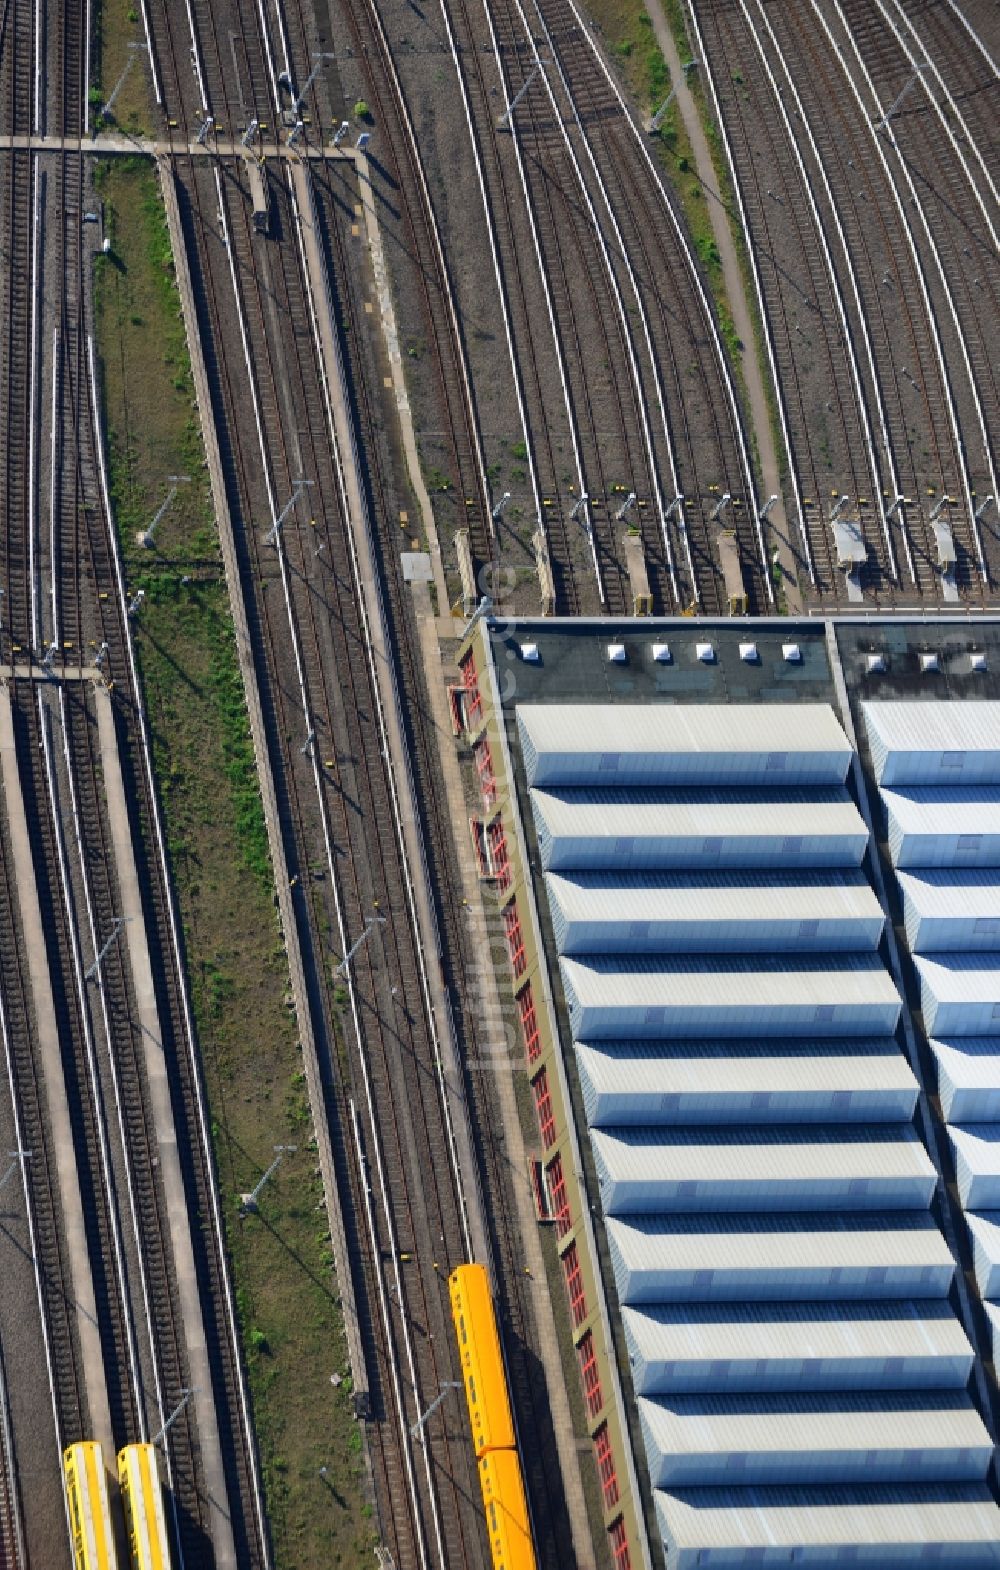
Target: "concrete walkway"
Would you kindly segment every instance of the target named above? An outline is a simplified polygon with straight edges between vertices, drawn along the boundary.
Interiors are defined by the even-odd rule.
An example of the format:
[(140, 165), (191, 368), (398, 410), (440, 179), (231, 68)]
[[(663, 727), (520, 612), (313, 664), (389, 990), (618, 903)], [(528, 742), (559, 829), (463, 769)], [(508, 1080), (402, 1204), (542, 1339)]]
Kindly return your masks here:
[[(29, 150), (41, 153), (73, 152), (92, 156), (126, 155), (138, 154), (154, 158), (188, 153), (196, 157), (229, 157), (254, 155), (236, 139), (215, 135), (202, 144), (178, 138), (172, 141), (111, 133), (100, 133), (95, 137), (65, 137), (54, 135), (0, 134), (0, 150)], [(270, 158), (275, 156), (297, 162), (306, 159), (322, 159), (352, 161), (361, 156), (350, 143), (335, 148), (330, 143), (302, 141), (291, 148), (287, 143), (264, 138), (255, 149)]]
[(783, 574), (783, 588), (789, 615), (802, 613), (802, 596), (797, 584), (797, 560), (791, 543), (780, 483), (778, 459), (774, 443), (761, 364), (756, 349), (755, 332), (736, 249), (728, 211), (722, 199), (702, 121), (670, 27), (661, 0), (646, 0), (656, 40), (665, 58), (676, 93), (676, 100), (693, 152), (698, 179), (705, 192), (710, 220), (721, 260), (724, 285), (736, 333), (744, 347), (741, 363), (749, 404), (749, 415), (759, 454), (765, 501), (770, 494), (778, 495), (764, 529), (765, 545), (773, 534)]
[(63, 1242), (70, 1269), (71, 1308), (75, 1313), (89, 1414), (89, 1432), (84, 1437), (100, 1442), (107, 1458), (114, 1456), (114, 1444), (94, 1291), (56, 1015), (23, 794), (15, 748), (10, 690), (5, 682), (0, 685), (0, 771), (7, 811), (7, 820), (34, 1013), (35, 1053), (41, 1072), (43, 1098), (49, 1121), (63, 1225)]
[(441, 551), (432, 504), (427, 490), (419, 457), (403, 367), (391, 288), (367, 158), (361, 153), (357, 162), (359, 185), (385, 345), (390, 367), (390, 373), (409, 478), (418, 502), (432, 565), (439, 615), (444, 616), (448, 613), (448, 598)]
[[(102, 682), (95, 687), (98, 729), (108, 820), (111, 832), (124, 931), (143, 1047), (150, 1103), (156, 1132), (156, 1145), (188, 1365), (202, 1469), (206, 1485), (211, 1537), (217, 1570), (237, 1570), (235, 1550), (209, 1358), (164, 1051), (110, 694)], [(181, 1392), (162, 1391), (169, 1412)]]

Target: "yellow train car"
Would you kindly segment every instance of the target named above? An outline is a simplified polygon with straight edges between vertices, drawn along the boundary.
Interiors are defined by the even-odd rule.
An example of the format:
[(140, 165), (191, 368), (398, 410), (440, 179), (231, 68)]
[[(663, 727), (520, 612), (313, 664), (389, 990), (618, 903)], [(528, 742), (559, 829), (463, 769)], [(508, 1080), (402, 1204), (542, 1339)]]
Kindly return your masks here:
[(108, 1499), (107, 1480), (101, 1446), (94, 1442), (78, 1442), (63, 1451), (63, 1468), (73, 1542), (73, 1570), (118, 1570)]
[(132, 1570), (169, 1570), (171, 1565), (160, 1481), (155, 1447), (150, 1444), (134, 1444), (125, 1447), (118, 1453), (118, 1475), (129, 1546), (129, 1564)]
[(483, 1265), (471, 1264), (457, 1267), (449, 1278), (452, 1314), (459, 1351), (477, 1460), (493, 1450), (512, 1449), (516, 1443), (505, 1374), (487, 1271)]
[(520, 1463), (515, 1450), (488, 1452), (479, 1462), (479, 1473), (494, 1570), (536, 1570), (536, 1558), (534, 1553)]

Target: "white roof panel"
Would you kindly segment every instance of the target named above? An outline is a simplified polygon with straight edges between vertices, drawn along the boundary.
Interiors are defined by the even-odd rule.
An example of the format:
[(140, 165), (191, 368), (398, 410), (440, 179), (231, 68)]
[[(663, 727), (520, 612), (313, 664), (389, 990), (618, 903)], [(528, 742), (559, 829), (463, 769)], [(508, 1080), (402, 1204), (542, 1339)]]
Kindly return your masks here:
[(972, 1347), (949, 1304), (939, 1301), (883, 1302), (671, 1304), (622, 1309), (623, 1327), (637, 1393), (767, 1391), (824, 1389), (963, 1388), (973, 1361)]
[(763, 1484), (955, 1481), (967, 1483), (984, 1480), (994, 1450), (990, 1437), (970, 1398), (959, 1392), (897, 1392), (821, 1393), (639, 1397), (638, 1408), (654, 1488), (722, 1485), (739, 1479), (742, 1486)]
[(1000, 702), (984, 700), (946, 702), (931, 700), (910, 702), (870, 701), (862, 705), (879, 782), (883, 784), (904, 783), (1000, 783)]
[(965, 1217), (973, 1245), (975, 1273), (980, 1292), (983, 1298), (992, 1298), (1000, 1296), (1000, 1211), (975, 1212), (967, 1211)]
[(1000, 870), (984, 869), (926, 869), (917, 871), (901, 871), (896, 875), (904, 896), (921, 916), (944, 918), (1000, 918)]
[(587, 1119), (594, 1124), (717, 1122), (888, 1121), (910, 1118), (915, 1104), (918, 1083), (893, 1038), (804, 1043), (756, 1038), (753, 1042), (643, 1041), (575, 1044)]
[(517, 713), (528, 782), (532, 785), (583, 783), (678, 783), (688, 780), (727, 782), (772, 781), (777, 775), (820, 783), (844, 782), (853, 751), (831, 706), (824, 704), (614, 704), (520, 704)]
[(994, 952), (1000, 950), (1000, 872), (995, 868), (969, 869), (940, 868), (917, 871), (898, 871), (897, 876), (903, 897), (906, 932), (911, 949), (917, 953), (972, 951)]
[(879, 901), (860, 871), (788, 872), (778, 870), (751, 872), (585, 872), (547, 875), (546, 882), (558, 947), (564, 953), (631, 951), (648, 952), (805, 947), (815, 950), (876, 948), (881, 936), (884, 919)]
[(943, 867), (980, 868), (1000, 865), (1000, 789), (993, 787), (966, 787), (960, 791), (931, 786), (915, 786), (881, 790), (888, 817), (889, 839), (895, 865), (900, 868)]
[(544, 868), (553, 870), (610, 869), (622, 871), (694, 867), (705, 870), (754, 867), (858, 867), (868, 844), (868, 831), (863, 819), (845, 790), (836, 787), (811, 791), (790, 789), (756, 792), (715, 789), (623, 792), (619, 790), (584, 789), (532, 790), (531, 797)]
[(942, 1298), (949, 1292), (956, 1264), (939, 1230), (927, 1212), (898, 1212), (888, 1215), (813, 1212), (799, 1215), (756, 1215), (666, 1214), (608, 1218), (605, 1224), (620, 1299), (625, 1303), (806, 1301), (895, 1298)]
[(935, 1169), (914, 1130), (908, 1125), (871, 1128), (700, 1128), (646, 1127), (591, 1130), (591, 1141), (604, 1210), (609, 1216), (661, 1211), (826, 1210), (918, 1209), (929, 1205), (936, 1181)]
[(837, 1550), (850, 1550), (850, 1562), (867, 1570), (926, 1563), (931, 1550), (951, 1570), (980, 1570), (1000, 1564), (1000, 1513), (986, 1485), (847, 1487), (726, 1488), (654, 1493), (657, 1518), (668, 1549), (667, 1570), (693, 1570), (701, 1551), (711, 1551), (711, 1564), (732, 1567), (747, 1565), (749, 1552), (758, 1566), (787, 1565), (794, 1551), (797, 1563), (828, 1570), (840, 1560)]
[(661, 1037), (665, 1035), (742, 1036), (754, 1034), (836, 1036), (851, 1035), (892, 1035), (899, 1019), (900, 1001), (890, 976), (876, 955), (791, 956), (596, 956), (560, 959), (574, 1037), (587, 1040)]
[(993, 1210), (1000, 1208), (1000, 1124), (986, 1123), (961, 1126), (949, 1125), (947, 1130), (954, 1156), (958, 1191), (964, 1209)]
[(929, 1043), (937, 1064), (939, 1094), (945, 1119), (949, 1122), (1000, 1120), (1000, 1037), (956, 1037), (946, 1040), (930, 1037)]
[(1000, 1035), (1000, 964), (990, 954), (938, 953), (931, 956), (915, 955), (914, 962), (921, 984), (921, 1005), (928, 1034), (939, 1037)]

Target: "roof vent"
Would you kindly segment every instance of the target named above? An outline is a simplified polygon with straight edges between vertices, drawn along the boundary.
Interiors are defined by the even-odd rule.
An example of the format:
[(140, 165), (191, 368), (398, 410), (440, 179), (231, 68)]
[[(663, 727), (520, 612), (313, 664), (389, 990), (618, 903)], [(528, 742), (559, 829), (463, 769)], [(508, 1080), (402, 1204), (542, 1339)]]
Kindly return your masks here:
[(663, 643), (654, 643), (652, 646), (652, 657), (655, 662), (667, 664), (672, 662), (672, 657), (669, 644)]
[(741, 642), (739, 646), (739, 651), (741, 660), (748, 663), (755, 663), (758, 659), (758, 652), (756, 642)]
[(866, 671), (869, 673), (879, 673), (886, 671), (886, 662), (883, 654), (875, 652), (871, 652), (866, 657)]
[(933, 652), (925, 652), (920, 654), (920, 668), (923, 673), (930, 673), (939, 671), (939, 664), (938, 655)]
[(625, 663), (627, 659), (626, 650), (624, 644), (620, 643), (612, 643), (607, 645), (607, 657), (610, 662), (617, 663)]
[(988, 668), (988, 664), (986, 654), (981, 651), (973, 651), (970, 656), (971, 667), (974, 672), (985, 672)]
[(700, 642), (695, 645), (696, 658), (700, 661), (706, 663), (713, 663), (715, 658), (715, 653), (713, 644), (704, 642)]
[(801, 662), (802, 656), (800, 646), (796, 643), (786, 643), (782, 645), (782, 651), (783, 657), (786, 662), (795, 663)]
[(521, 656), (524, 661), (532, 663), (538, 663), (540, 658), (537, 644), (533, 643), (522, 643), (520, 647)]

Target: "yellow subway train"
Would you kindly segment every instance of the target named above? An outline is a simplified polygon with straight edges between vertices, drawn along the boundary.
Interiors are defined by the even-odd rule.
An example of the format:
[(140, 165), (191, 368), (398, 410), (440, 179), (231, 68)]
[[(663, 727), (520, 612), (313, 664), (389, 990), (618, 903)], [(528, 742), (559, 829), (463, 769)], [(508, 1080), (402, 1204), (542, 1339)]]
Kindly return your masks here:
[(101, 1446), (94, 1442), (79, 1442), (67, 1447), (63, 1454), (63, 1469), (72, 1535), (74, 1570), (119, 1570), (108, 1500), (107, 1479)]
[(470, 1264), (457, 1267), (449, 1277), (451, 1310), (459, 1352), (494, 1570), (537, 1570), (525, 1492), (488, 1273), (483, 1265)]

